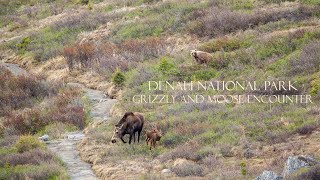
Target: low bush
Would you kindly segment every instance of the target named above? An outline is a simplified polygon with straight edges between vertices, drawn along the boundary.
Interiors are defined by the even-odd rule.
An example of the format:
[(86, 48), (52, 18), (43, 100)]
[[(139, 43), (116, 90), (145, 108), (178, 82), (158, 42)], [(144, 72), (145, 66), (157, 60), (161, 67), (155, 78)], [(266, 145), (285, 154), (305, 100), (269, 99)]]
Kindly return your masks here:
[[(252, 13), (248, 13), (233, 11), (229, 9), (223, 7), (219, 8), (215, 6), (213, 6), (205, 12), (202, 16), (198, 17), (195, 21), (202, 22), (198, 23), (198, 27), (195, 29), (193, 29), (188, 26), (194, 22), (190, 21), (186, 28), (190, 33), (196, 34), (202, 37), (204, 36), (215, 37), (219, 35), (223, 35), (240, 30), (245, 30), (258, 25), (265, 24), (269, 22), (273, 22), (282, 19), (287, 19), (295, 21), (302, 20), (313, 15), (317, 10), (317, 8), (311, 8), (303, 6), (298, 7), (294, 10), (277, 9), (272, 11), (261, 11), (257, 10)], [(197, 29), (204, 29), (198, 32)]]
[(182, 164), (172, 168), (172, 171), (177, 174), (177, 175), (181, 177), (192, 176), (204, 176), (204, 169), (201, 165), (189, 163), (185, 163), (187, 164)]
[(300, 134), (301, 135), (308, 135), (312, 134), (313, 131), (317, 129), (317, 126), (315, 125), (309, 124), (305, 124), (307, 125), (304, 125), (296, 129), (296, 132)]
[(114, 38), (122, 40), (125, 39), (132, 39), (130, 38), (136, 39), (146, 37), (160, 37), (163, 33), (167, 33), (178, 32), (183, 30), (183, 25), (195, 17), (198, 14), (194, 14), (194, 10), (199, 10), (208, 5), (205, 3), (193, 3), (183, 2), (179, 3), (175, 2), (164, 2), (160, 6), (156, 6), (149, 10), (144, 12), (141, 16), (146, 16), (146, 17), (137, 22), (137, 21), (132, 22), (128, 23), (124, 23), (117, 26), (113, 31)]
[(263, 136), (263, 140), (262, 141), (268, 142), (270, 144), (275, 144), (279, 143), (286, 142), (288, 138), (292, 136), (293, 133), (291, 132), (280, 132), (282, 131), (274, 132), (266, 131)]
[(66, 46), (63, 53), (67, 63), (70, 71), (74, 69), (93, 69), (104, 74), (110, 75), (115, 72), (118, 67), (122, 71), (127, 71), (131, 68), (137, 66), (138, 62), (142, 62), (144, 60), (153, 58), (157, 58), (167, 53), (168, 47), (171, 47), (173, 43), (167, 43), (164, 39), (155, 37), (150, 37), (145, 39), (131, 39), (123, 41), (118, 43), (106, 42), (98, 46), (91, 42), (83, 43), (82, 45), (76, 44), (70, 46)]
[(27, 134), (29, 133), (34, 134), (40, 129), (46, 125), (47, 125), (49, 120), (43, 115), (41, 114), (40, 109), (25, 109), (24, 111), (10, 114), (5, 120), (3, 125), (7, 128), (7, 132), (9, 132), (9, 134), (16, 134), (14, 133), (23, 134)]
[(251, 37), (236, 38), (232, 37), (221, 37), (223, 38), (218, 38), (216, 39), (203, 44), (200, 48), (200, 50), (201, 50), (211, 53), (222, 50), (227, 52), (236, 50), (236, 49), (249, 47), (252, 44)]
[(126, 79), (124, 74), (119, 70), (121, 69), (117, 69), (113, 75), (112, 78), (112, 82), (118, 87), (122, 87), (124, 84)]
[[(100, 25), (105, 23), (109, 21), (111, 14), (110, 16), (100, 13), (95, 13), (86, 11), (75, 15), (68, 16), (57, 21), (52, 25), (45, 28), (41, 29), (39, 33), (34, 33), (32, 36), (28, 37), (31, 42), (27, 43), (20, 40), (9, 42), (6, 45), (10, 48), (18, 51), (23, 47), (23, 53), (29, 53), (34, 56), (35, 59), (39, 61), (45, 61), (51, 58), (63, 53), (63, 48), (65, 44), (71, 44), (71, 42), (75, 41), (77, 35), (84, 31), (91, 31), (95, 29)], [(89, 52), (90, 48), (86, 46), (82, 47), (85, 51), (81, 55), (82, 58), (86, 59), (87, 53)], [(85, 61), (82, 61), (83, 65), (87, 65)], [(20, 43), (19, 48), (15, 45)]]
[(160, 60), (158, 67), (158, 72), (159, 70), (162, 74), (167, 75), (173, 75), (177, 73), (177, 70), (175, 66), (172, 62), (172, 59), (168, 57), (162, 57)]
[(186, 138), (179, 135), (175, 133), (167, 133), (165, 137), (163, 138), (161, 139), (163, 139), (162, 142), (164, 146), (168, 147), (172, 147), (177, 145), (186, 140)]
[(10, 147), (15, 144), (15, 143), (19, 138), (19, 136), (14, 136), (14, 135), (12, 136), (5, 136), (2, 138), (0, 138), (0, 147)]
[(7, 115), (11, 112), (11, 110), (17, 109), (23, 107), (30, 107), (33, 103), (33, 101), (37, 99), (39, 100), (50, 94), (50, 93), (55, 91), (55, 87), (47, 84), (42, 81), (40, 77), (31, 76), (15, 76), (10, 72), (4, 68), (0, 66), (0, 91), (2, 92), (0, 95), (0, 116)]
[(221, 164), (221, 162), (217, 157), (213, 155), (211, 155), (207, 156), (207, 157), (203, 159), (203, 164), (208, 168), (212, 170), (213, 170)]
[(8, 167), (0, 168), (0, 179), (24, 179), (28, 178), (33, 179), (68, 179), (68, 176), (66, 171), (60, 166), (56, 164), (52, 164), (44, 163), (39, 166), (26, 164), (28, 165), (19, 165), (12, 167)]
[(24, 136), (20, 136), (19, 140), (16, 142), (15, 147), (16, 147), (18, 152), (21, 153), (32, 150), (33, 149), (40, 148), (44, 148), (44, 146), (36, 137), (29, 135), (22, 135)]
[(86, 124), (86, 119), (87, 115), (84, 109), (84, 105), (81, 100), (79, 96), (81, 95), (79, 90), (75, 88), (67, 88), (59, 90), (61, 91), (47, 103), (40, 107), (37, 106), (20, 111), (9, 113), (5, 118), (3, 124), (5, 128), (5, 133), (12, 135), (15, 134), (35, 134), (42, 130), (46, 126), (53, 123), (60, 122), (70, 125), (74, 125), (80, 129), (84, 128)]
[[(189, 142), (178, 146), (174, 149), (171, 151), (161, 155), (160, 160), (160, 161), (165, 162), (168, 160), (173, 159), (182, 158), (190, 160), (196, 161), (200, 160), (200, 158), (196, 153), (199, 149), (201, 147), (199, 143), (192, 141)], [(176, 142), (175, 145), (181, 144), (181, 142)], [(166, 138), (167, 134), (163, 137)], [(164, 144), (164, 141), (161, 142)]]
[(49, 162), (53, 163), (56, 159), (53, 155), (47, 151), (38, 148), (34, 148), (29, 151), (22, 152), (18, 154), (11, 153), (11, 154), (4, 155), (0, 157), (0, 167), (2, 167), (8, 165), (12, 167), (12, 166), (23, 165), (42, 165), (40, 164), (44, 162), (51, 163)]
[(292, 177), (292, 176), (289, 177), (293, 180), (298, 180), (302, 179), (309, 180), (313, 180), (320, 179), (320, 165), (316, 165), (314, 166), (309, 168), (300, 174), (297, 175)]
[(254, 0), (232, 0), (228, 1), (218, 0), (210, 0), (209, 2), (210, 6), (226, 7), (230, 8), (234, 10), (251, 10), (254, 6)]
[(318, 97), (319, 99), (320, 95), (320, 79), (314, 78), (316, 79), (312, 80), (310, 84), (311, 84), (311, 89), (310, 91), (311, 95), (315, 96), (313, 97)]
[(136, 61), (140, 62), (146, 59), (155, 58), (156, 58), (163, 55), (167, 53), (167, 50), (171, 48), (173, 43), (174, 42), (168, 43), (164, 38), (152, 37), (148, 37), (144, 39), (128, 39), (118, 44), (118, 53), (122, 55), (123, 57), (129, 61)]
[(221, 155), (224, 157), (233, 157), (234, 156), (231, 150), (232, 147), (230, 145), (224, 144), (225, 145), (221, 145), (220, 150)]
[(301, 0), (302, 3), (310, 5), (320, 5), (320, 2), (317, 0)]
[(290, 68), (289, 73), (290, 75), (305, 74), (311, 74), (315, 72), (319, 71), (320, 67), (320, 41), (315, 41), (309, 43), (302, 48), (302, 51), (299, 56), (295, 56), (290, 59), (289, 62)]
[(31, 42), (29, 37), (24, 37), (20, 43), (16, 45), (18, 47), (19, 51), (25, 51), (27, 46), (31, 43), (29, 42)]

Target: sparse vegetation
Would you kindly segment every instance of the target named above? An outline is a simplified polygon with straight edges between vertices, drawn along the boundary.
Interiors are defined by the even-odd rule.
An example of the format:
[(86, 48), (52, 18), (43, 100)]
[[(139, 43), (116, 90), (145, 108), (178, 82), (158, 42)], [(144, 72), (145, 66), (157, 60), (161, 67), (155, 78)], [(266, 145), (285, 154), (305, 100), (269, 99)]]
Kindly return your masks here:
[[(63, 179), (68, 178), (67, 173), (61, 163), (51, 152), (47, 151), (42, 143), (35, 137), (28, 135), (22, 136), (18, 139), (10, 137), (6, 137), (3, 139), (1, 139), (0, 158), (0, 179), (22, 179), (28, 177), (36, 179), (57, 178), (61, 178)], [(11, 142), (9, 143), (3, 143), (5, 142)]]
[[(302, 152), (315, 154), (313, 135), (319, 131), (320, 64), (319, 2), (315, 0), (210, 0), (206, 1), (184, 0), (161, 1), (157, 0), (125, 0), (95, 1), (87, 0), (63, 1), (66, 6), (61, 6), (61, 1), (23, 1), (16, 0), (1, 4), (0, 25), (6, 39), (22, 33), (22, 36), (3, 43), (1, 49), (9, 48), (17, 52), (19, 57), (35, 59), (34, 67), (41, 65), (60, 55), (64, 57), (66, 64), (58, 64), (62, 67), (68, 67), (70, 79), (84, 78), (88, 81), (100, 81), (87, 75), (102, 77), (103, 81), (111, 82), (123, 90), (118, 103), (114, 109), (114, 114), (120, 114), (124, 111), (136, 111), (144, 113), (146, 120), (145, 128), (156, 124), (163, 133), (159, 146), (151, 151), (145, 143), (131, 145), (119, 144), (109, 145), (112, 130), (119, 117), (113, 117), (108, 122), (97, 125), (94, 130), (87, 130), (89, 142), (83, 142), (85, 154), (88, 150), (90, 155), (87, 160), (100, 167), (113, 166), (112, 171), (121, 171), (114, 164), (121, 166), (131, 166), (132, 161), (139, 164), (131, 167), (140, 167), (138, 174), (147, 171), (145, 178), (154, 178), (163, 169), (170, 169), (172, 173), (180, 177), (192, 178), (196, 176), (207, 178), (253, 179), (265, 169), (279, 171), (288, 155)], [(49, 83), (40, 77), (15, 77), (7, 71), (0, 69), (0, 137), (0, 144), (6, 145), (0, 148), (0, 179), (21, 178), (29, 177), (34, 179), (65, 178), (65, 172), (58, 161), (37, 142), (36, 136), (46, 133), (55, 138), (65, 131), (84, 128), (87, 123), (86, 114), (80, 93), (77, 89)], [(153, 95), (166, 94), (177, 96), (202, 94), (207, 95), (225, 94), (233, 95), (238, 93), (243, 94), (272, 95), (300, 95), (311, 94), (313, 104), (276, 103), (272, 104), (235, 104), (185, 103), (133, 104), (132, 95), (141, 94)], [(239, 92), (164, 90), (148, 91), (148, 81), (186, 81), (186, 87), (192, 81), (237, 81), (256, 81), (259, 91), (243, 91)], [(278, 81), (296, 81), (299, 91), (264, 90), (263, 80)], [(192, 48), (210, 53), (214, 60), (208, 67), (196, 64), (190, 55)], [(299, 174), (296, 179), (315, 179), (319, 170), (317, 166)], [(37, 22), (45, 22), (43, 27), (29, 33), (23, 34), (25, 29), (37, 26)], [(184, 159), (190, 163), (174, 166), (177, 159)], [(153, 170), (150, 166), (150, 162), (157, 164)], [(52, 23), (44, 18), (53, 16)], [(105, 89), (104, 82), (98, 88)], [(300, 143), (308, 139), (305, 144)], [(88, 148), (91, 144), (95, 148)]]
[(19, 153), (21, 153), (29, 151), (33, 149), (39, 148), (43, 148), (44, 146), (39, 140), (34, 137), (30, 135), (25, 135), (27, 136), (20, 136), (20, 137), (16, 144), (15, 145), (16, 148)]
[(172, 170), (179, 176), (181, 177), (192, 176), (204, 176), (204, 171), (202, 166), (195, 164), (184, 164), (173, 168)]
[[(58, 87), (54, 87), (50, 90), (42, 81), (42, 83), (36, 79), (22, 76), (15, 77), (10, 72), (4, 71), (5, 73), (0, 76), (0, 78), (7, 78), (9, 81), (3, 81), (3, 92), (10, 94), (12, 94), (12, 98), (9, 96), (3, 96), (1, 107), (3, 115), (7, 115), (3, 123), (7, 133), (12, 134), (35, 134), (44, 127), (54, 122), (62, 122), (68, 124), (72, 124), (82, 129), (85, 125), (85, 113), (83, 107), (79, 98), (80, 94), (78, 90), (70, 88), (61, 88), (58, 94)], [(33, 102), (37, 100), (39, 101), (43, 98), (49, 96), (49, 94), (56, 96), (44, 107), (38, 107)], [(20, 112), (15, 111), (13, 110), (26, 106), (30, 108)], [(19, 102), (9, 100), (20, 99)], [(53, 94), (49, 93), (53, 92)]]
[[(80, 92), (75, 89), (64, 87), (57, 83), (48, 83), (42, 78), (32, 75), (25, 75), (16, 76), (1, 66), (0, 76), (1, 82), (1, 88), (2, 96), (0, 96), (1, 136), (0, 141), (1, 145), (0, 152), (0, 179), (23, 179), (27, 177), (38, 179), (45, 179), (49, 178), (58, 179), (66, 179), (68, 176), (65, 169), (52, 153), (47, 151), (44, 144), (34, 135), (39, 132), (47, 126), (55, 127), (51, 124), (63, 123), (67, 126), (76, 126), (80, 129), (84, 128), (86, 121), (86, 116), (83, 105), (80, 99)], [(16, 135), (21, 135), (16, 139)]]

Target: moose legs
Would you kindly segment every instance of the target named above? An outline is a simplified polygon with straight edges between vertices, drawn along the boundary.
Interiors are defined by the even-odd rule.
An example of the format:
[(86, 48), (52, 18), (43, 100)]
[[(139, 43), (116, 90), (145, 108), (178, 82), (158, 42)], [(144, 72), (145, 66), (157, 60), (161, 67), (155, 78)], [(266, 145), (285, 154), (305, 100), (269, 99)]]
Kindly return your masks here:
[(138, 143), (140, 141), (140, 137), (141, 131), (142, 129), (138, 131)]
[[(141, 130), (138, 131), (129, 133), (130, 137), (129, 138), (129, 144), (131, 144), (132, 140), (132, 136), (133, 138), (134, 144), (136, 141), (136, 133), (138, 133), (138, 144), (140, 141)], [(126, 143), (123, 138), (124, 137), (119, 138), (121, 139), (123, 143)]]
[(123, 143), (127, 143), (127, 142), (123, 140), (123, 137), (119, 138), (121, 139)]
[[(131, 144), (132, 137), (133, 135), (133, 140), (135, 144), (136, 140), (136, 133), (138, 132), (133, 132), (135, 133), (130, 133), (129, 144)], [(139, 143), (140, 139), (141, 130), (139, 130), (138, 133), (138, 138), (137, 142)]]
[(134, 143), (136, 142), (136, 133), (133, 133)]
[(147, 143), (147, 146), (150, 141), (150, 151), (152, 149), (152, 145), (154, 149), (156, 145), (156, 140), (154, 139), (149, 139)]
[(132, 137), (134, 133), (130, 133), (129, 142), (130, 145), (131, 143)]

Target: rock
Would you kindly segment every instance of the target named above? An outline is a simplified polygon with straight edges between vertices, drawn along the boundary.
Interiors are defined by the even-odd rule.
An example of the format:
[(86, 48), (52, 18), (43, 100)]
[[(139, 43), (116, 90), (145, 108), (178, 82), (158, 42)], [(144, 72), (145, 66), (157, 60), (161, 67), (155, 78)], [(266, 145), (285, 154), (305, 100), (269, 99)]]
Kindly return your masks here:
[(46, 134), (40, 137), (39, 138), (40, 140), (45, 141), (49, 141), (49, 135)]
[(173, 172), (169, 169), (164, 169), (160, 172), (163, 173), (170, 173)]
[(283, 172), (283, 176), (285, 177), (290, 174), (300, 169), (300, 168), (313, 166), (317, 164), (318, 162), (313, 158), (309, 156), (289, 156), (285, 165)]
[(280, 180), (283, 178), (279, 176), (274, 172), (272, 171), (264, 171), (264, 172), (254, 179), (255, 180)]

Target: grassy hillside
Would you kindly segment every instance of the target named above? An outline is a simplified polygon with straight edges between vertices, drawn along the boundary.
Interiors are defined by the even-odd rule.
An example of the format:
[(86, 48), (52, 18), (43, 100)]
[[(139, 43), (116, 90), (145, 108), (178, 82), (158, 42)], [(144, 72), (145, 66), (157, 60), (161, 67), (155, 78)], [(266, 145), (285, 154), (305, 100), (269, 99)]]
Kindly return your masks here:
[[(99, 176), (107, 178), (120, 177), (124, 174), (128, 177), (149, 179), (161, 178), (161, 169), (170, 168), (176, 177), (186, 177), (212, 179), (218, 176), (227, 179), (254, 178), (264, 170), (270, 170), (280, 173), (283, 167), (283, 163), (289, 155), (310, 154), (319, 159), (320, 155), (316, 145), (320, 114), (320, 2), (316, 0), (235, 0), (231, 1), (215, 0), (204, 1), (186, 0), (177, 1), (141, 0), (70, 1), (61, 6), (62, 1), (11, 1), (10, 6), (5, 3), (0, 4), (6, 6), (0, 15), (2, 20), (0, 26), (4, 33), (2, 39), (7, 40), (1, 44), (1, 49), (12, 51), (32, 65), (28, 66), (31, 70), (43, 65), (50, 66), (49, 70), (59, 72), (68, 72), (66, 80), (94, 81), (94, 87), (108, 91), (104, 83), (114, 80), (112, 74), (121, 71), (124, 75), (125, 82), (120, 81), (122, 91), (118, 97), (119, 102), (114, 108), (115, 117), (108, 122), (87, 130), (88, 139), (82, 143), (80, 148), (83, 158), (93, 164), (93, 168)], [(138, 94), (152, 95), (165, 94), (177, 96), (202, 94), (207, 95), (223, 94), (228, 95), (243, 94), (266, 95), (311, 95), (313, 103), (308, 104), (294, 103), (275, 103), (271, 104), (257, 103), (246, 104), (226, 103), (179, 103), (169, 104), (133, 103), (132, 97)], [(148, 81), (236, 81), (256, 81), (258, 87), (262, 87), (265, 81), (296, 81), (297, 91), (277, 91), (273, 89), (254, 91), (192, 91), (166, 90), (148, 91)], [(150, 151), (145, 143), (131, 145), (123, 144), (110, 144), (113, 127), (125, 111), (137, 111), (143, 113), (147, 122), (145, 128), (149, 129), (155, 124), (164, 134), (160, 146)], [(193, 48), (211, 53), (214, 59), (223, 63), (211, 63), (208, 67), (196, 64), (190, 54)], [(21, 101), (9, 108), (19, 108), (30, 102), (29, 97), (23, 97)], [(174, 165), (178, 158), (190, 160), (189, 164), (178, 166)], [(37, 71), (48, 76), (46, 69)], [(125, 174), (129, 168), (136, 174)], [(55, 61), (62, 56), (64, 61)], [(151, 168), (150, 161), (155, 164)], [(52, 121), (62, 121), (58, 118)]]

